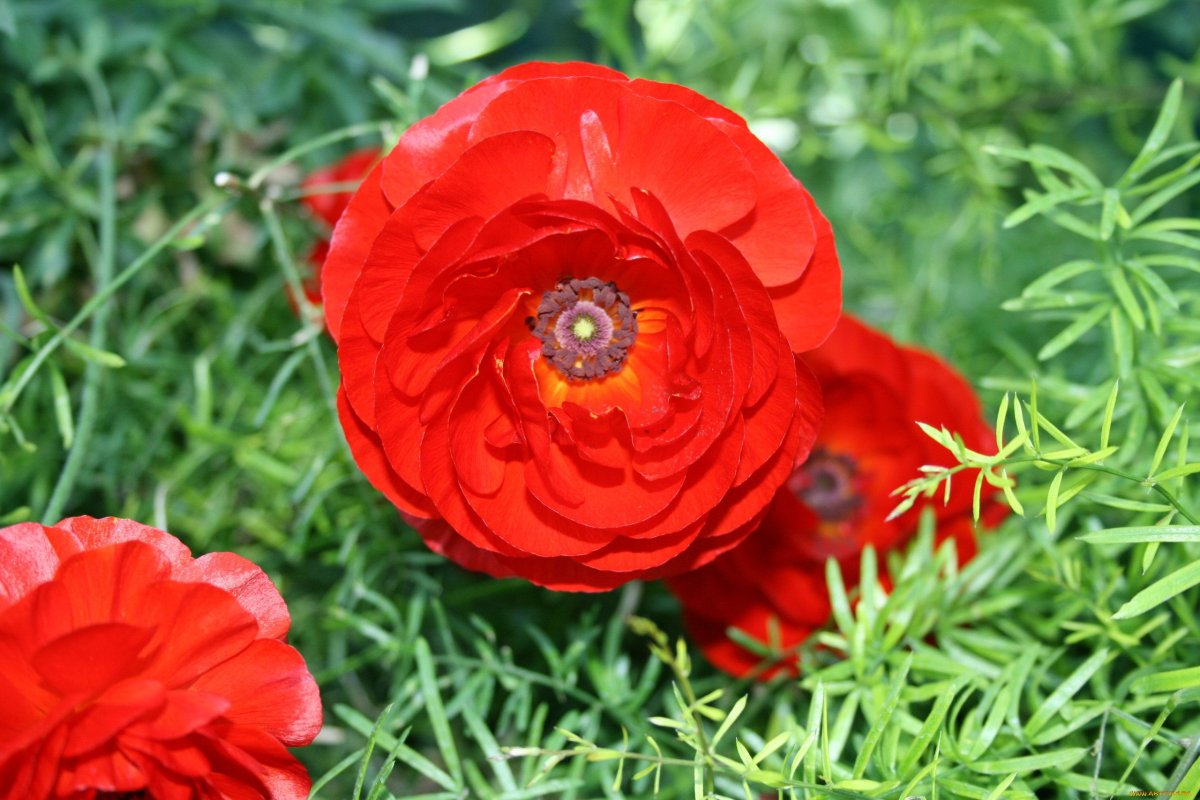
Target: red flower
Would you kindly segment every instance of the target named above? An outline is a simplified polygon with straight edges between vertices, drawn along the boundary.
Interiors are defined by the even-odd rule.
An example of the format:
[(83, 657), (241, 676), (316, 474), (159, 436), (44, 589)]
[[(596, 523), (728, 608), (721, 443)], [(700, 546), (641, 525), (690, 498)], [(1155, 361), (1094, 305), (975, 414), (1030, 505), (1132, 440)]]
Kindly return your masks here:
[(50, 527), (27, 522), (0, 530), (0, 777), (2, 800), (97, 800), (104, 798), (303, 800), (311, 787), (307, 773), (285, 748), (310, 743), (322, 725), (318, 689), (299, 652), (283, 642), (290, 623), (287, 607), (268, 577), (255, 565), (232, 553), (213, 553), (194, 560), (185, 546), (171, 535), (129, 520), (76, 517)]
[(370, 481), (411, 519), (432, 548), (475, 570), (522, 577), (559, 590), (603, 590), (636, 578), (675, 573), (706, 561), (740, 541), (812, 439), (819, 414), (819, 391), (807, 369), (795, 367), (792, 351), (809, 350), (825, 339), (840, 310), (840, 273), (830, 229), (805, 190), (735, 114), (681, 86), (642, 81), (595, 65), (533, 63), (513, 68), (476, 85), (409, 130), (356, 194), (337, 226), (323, 273), (326, 318), (339, 347), (341, 419), (356, 459)]
[[(339, 161), (316, 170), (309, 174), (302, 183), (303, 189), (315, 192), (304, 196), (302, 202), (311, 213), (330, 227), (335, 225), (349, 203), (353, 190), (329, 192), (323, 190), (335, 184), (359, 184), (380, 159), (382, 154), (379, 148), (366, 148), (352, 152)], [(329, 251), (329, 240), (323, 237), (314, 244), (306, 259), (313, 270), (303, 281), (304, 294), (312, 305), (321, 305), (320, 271)]]
[[(761, 660), (725, 636), (726, 628), (736, 627), (765, 642), (776, 620), (784, 649), (798, 644), (831, 616), (825, 579), (825, 559), (837, 559), (848, 585), (857, 584), (861, 553), (868, 544), (883, 552), (902, 545), (914, 535), (919, 514), (913, 511), (889, 522), (886, 518), (898, 501), (890, 492), (917, 475), (921, 464), (953, 464), (953, 458), (915, 425), (916, 420), (960, 433), (968, 447), (981, 452), (996, 452), (992, 430), (982, 421), (979, 401), (963, 377), (936, 356), (911, 347), (903, 347), (846, 315), (828, 341), (805, 358), (821, 381), (827, 412), (811, 456), (797, 467), (772, 502), (759, 529), (737, 548), (701, 570), (673, 579), (669, 585), (681, 600), (689, 632), (713, 663), (734, 675), (745, 675)], [(961, 563), (976, 554), (971, 515), (972, 483), (952, 493), (949, 505), (942, 505), (941, 497), (923, 502), (936, 510), (939, 540), (954, 537)]]

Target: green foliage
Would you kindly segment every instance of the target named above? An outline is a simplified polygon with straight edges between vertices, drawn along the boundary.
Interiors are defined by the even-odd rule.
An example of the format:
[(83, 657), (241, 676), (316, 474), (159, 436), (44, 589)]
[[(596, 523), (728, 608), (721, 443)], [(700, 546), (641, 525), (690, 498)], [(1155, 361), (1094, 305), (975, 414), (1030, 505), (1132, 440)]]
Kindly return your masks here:
[[(196, 550), (235, 549), (266, 566), (289, 600), (296, 642), (323, 686), (327, 729), (302, 755), (317, 779), (314, 798), (835, 797), (1106, 797), (1140, 791), (1195, 791), (1200, 783), (1200, 592), (1196, 428), (1200, 354), (1200, 145), (1196, 143), (1199, 14), (1192, 3), (1163, 0), (853, 0), (653, 0), (521, 3), (506, 8), (432, 0), (363, 0), (359, 3), (0, 1), (0, 264), (0, 384), (0, 522), (85, 513), (130, 516), (174, 531)], [(552, 596), (523, 584), (468, 575), (429, 553), (356, 471), (334, 422), (335, 354), (299, 288), (315, 227), (298, 208), (300, 175), (355, 145), (382, 143), (496, 65), (540, 57), (609, 59), (637, 75), (685, 83), (739, 110), (798, 173), (836, 226), (851, 310), (948, 356), (987, 391), (1000, 454), (972, 453), (949, 431), (926, 428), (960, 463), (915, 475), (896, 502), (993, 486), (1016, 513), (962, 566), (949, 544), (935, 549), (931, 514), (908, 553), (864, 554), (859, 586), (828, 570), (835, 620), (795, 653), (730, 632), (764, 657), (759, 676), (799, 655), (801, 675), (732, 682), (687, 649), (673, 602), (660, 587), (633, 585), (606, 597)]]

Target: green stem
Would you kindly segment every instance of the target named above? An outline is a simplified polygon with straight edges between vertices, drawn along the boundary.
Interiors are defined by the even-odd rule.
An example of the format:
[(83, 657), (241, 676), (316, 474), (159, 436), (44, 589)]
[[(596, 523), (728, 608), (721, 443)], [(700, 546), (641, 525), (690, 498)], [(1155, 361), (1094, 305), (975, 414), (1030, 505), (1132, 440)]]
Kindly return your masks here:
[(292, 147), (254, 172), (247, 181), (247, 187), (253, 191), (257, 191), (270, 173), (282, 165), (288, 163), (309, 152), (343, 140), (371, 133), (382, 133), (393, 126), (393, 122), (380, 122), (376, 121), (358, 124), (339, 129)]
[(704, 766), (704, 786), (705, 796), (711, 795), (714, 790), (714, 770), (716, 766), (715, 760), (704, 730), (702, 716), (695, 711), (698, 701), (687, 674), (675, 658), (670, 660), (670, 666), (675, 673), (688, 705), (686, 712), (692, 719), (695, 727), (698, 749), (703, 758)]
[(1200, 524), (1200, 519), (1186, 507), (1167, 489), (1160, 484), (1154, 483), (1148, 483), (1144, 480), (1122, 471), (1100, 465), (1080, 465), (1071, 468), (1081, 468), (1103, 473), (1141, 484), (1154, 490), (1168, 503), (1190, 522), (1194, 524)]
[[(264, 199), (260, 204), (273, 246), (276, 257), (285, 276), (286, 281), (303, 319), (307, 321), (312, 320), (318, 315), (316, 308), (309, 301), (303, 289), (299, 273), (287, 245), (278, 216), (271, 201)], [(337, 418), (336, 392), (330, 380), (329, 374), (317, 335), (306, 336), (304, 344), (313, 363), (326, 402), (332, 415)]]
[[(942, 481), (946, 475), (954, 475), (969, 469), (976, 469), (1034, 463), (1048, 464), (1058, 467), (1091, 471), (1106, 474), (1145, 486), (1155, 491), (1180, 514), (1191, 523), (1200, 525), (1200, 519), (1178, 500), (1171, 491), (1156, 483), (1150, 483), (1145, 479), (1117, 469), (1098, 464), (1073, 464), (1071, 459), (1050, 459), (1036, 455), (1002, 459), (997, 461), (984, 463), (960, 463), (939, 473), (932, 473), (938, 476), (938, 484)], [(924, 484), (930, 480), (929, 475), (919, 481)]]
[(1181, 757), (1176, 768), (1170, 777), (1166, 790), (1168, 793), (1176, 790), (1190, 771), (1192, 766), (1200, 756), (1200, 736), (1195, 736), (1186, 751)]

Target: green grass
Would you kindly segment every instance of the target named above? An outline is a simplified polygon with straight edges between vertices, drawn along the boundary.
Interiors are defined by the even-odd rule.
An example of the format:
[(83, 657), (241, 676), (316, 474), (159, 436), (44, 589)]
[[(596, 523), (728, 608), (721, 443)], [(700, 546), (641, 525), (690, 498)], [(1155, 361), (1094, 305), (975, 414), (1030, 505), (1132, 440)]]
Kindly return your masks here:
[[(1096, 797), (1200, 788), (1199, 453), (1191, 432), (1200, 393), (1199, 10), (1186, 0), (963, 0), (524, 2), (511, 7), (432, 0), (362, 0), (347, 11), (330, 3), (0, 0), (0, 522), (112, 513), (172, 530), (197, 551), (232, 549), (265, 565), (293, 609), (293, 637), (324, 690), (326, 732), (302, 753), (324, 798), (531, 797)], [(837, 231), (850, 309), (899, 336), (947, 354), (980, 388), (1009, 452), (990, 462), (933, 430), (965, 465), (988, 466), (1022, 512), (985, 538), (980, 556), (962, 568), (924, 532), (908, 553), (887, 555), (897, 585), (886, 597), (872, 581), (833, 596), (837, 619), (802, 650), (803, 676), (762, 686), (721, 676), (682, 646), (677, 606), (659, 585), (634, 585), (602, 597), (554, 596), (520, 583), (469, 575), (429, 553), (353, 466), (331, 409), (337, 359), (318, 322), (293, 312), (286, 299), (317, 230), (296, 202), (302, 173), (359, 145), (385, 142), (482, 75), (527, 58), (601, 60), (646, 77), (685, 83), (742, 112), (811, 190)], [(937, 473), (909, 491), (940, 491)], [(863, 575), (878, 574), (875, 554), (866, 553)]]

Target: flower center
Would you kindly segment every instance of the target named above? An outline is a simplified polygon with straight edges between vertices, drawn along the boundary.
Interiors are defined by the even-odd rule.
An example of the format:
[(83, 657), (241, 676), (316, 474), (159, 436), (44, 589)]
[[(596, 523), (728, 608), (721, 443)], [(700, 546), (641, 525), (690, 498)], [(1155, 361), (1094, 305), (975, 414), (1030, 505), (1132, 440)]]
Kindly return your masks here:
[(577, 340), (584, 341), (590, 340), (595, 333), (599, 326), (590, 315), (580, 314), (576, 319), (572, 326), (572, 333)]
[(788, 481), (788, 488), (824, 522), (843, 522), (854, 514), (862, 504), (859, 476), (856, 461), (850, 456), (817, 449), (801, 467)]
[(537, 316), (529, 321), (532, 332), (542, 343), (542, 355), (568, 379), (579, 380), (599, 379), (619, 371), (636, 339), (638, 330), (636, 314), (631, 308), (629, 296), (618, 290), (615, 284), (595, 277), (585, 279), (567, 278), (557, 283), (553, 289), (545, 292), (537, 308)]

